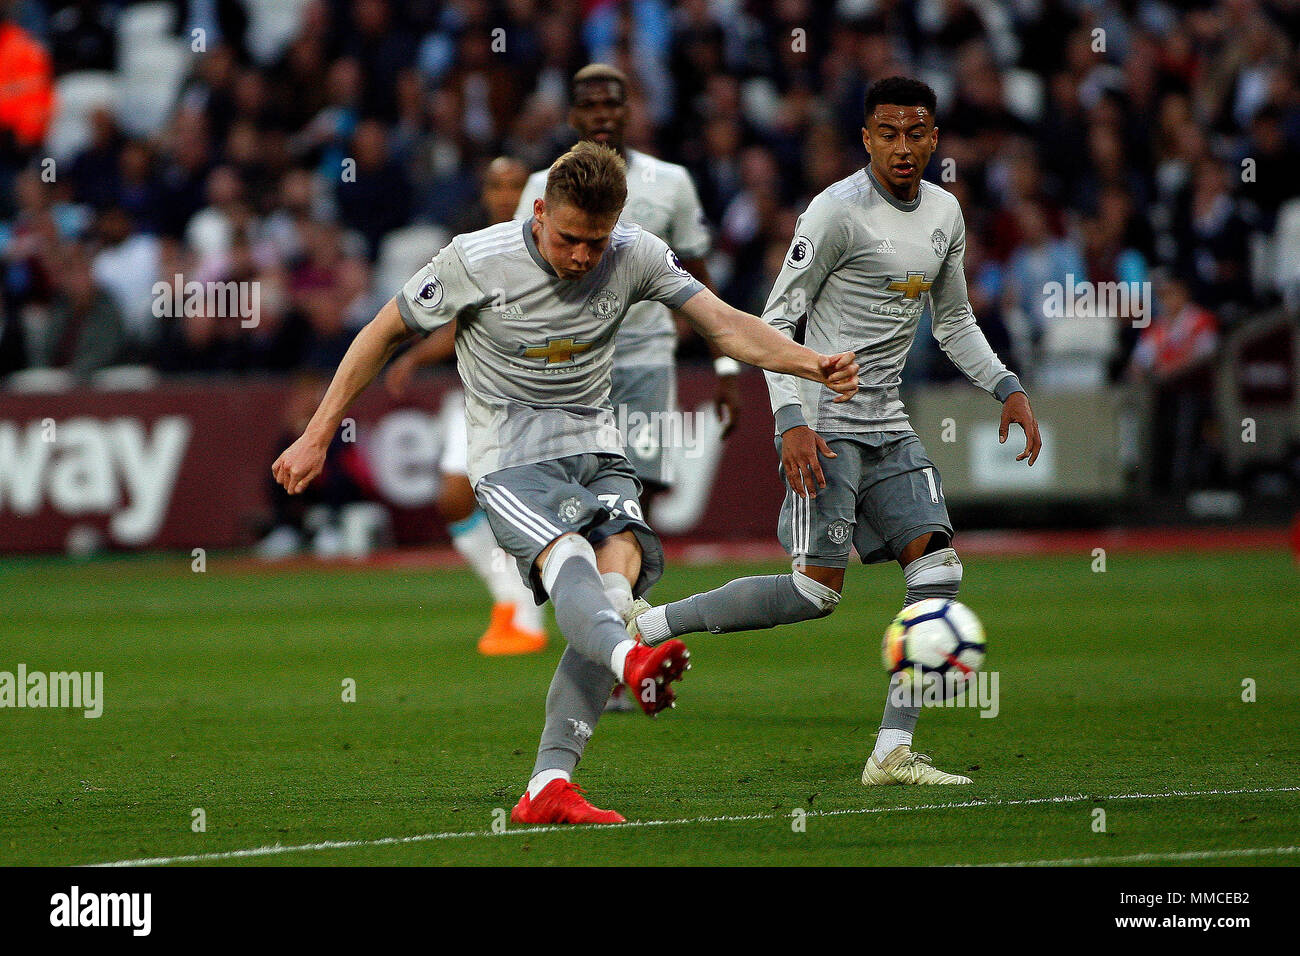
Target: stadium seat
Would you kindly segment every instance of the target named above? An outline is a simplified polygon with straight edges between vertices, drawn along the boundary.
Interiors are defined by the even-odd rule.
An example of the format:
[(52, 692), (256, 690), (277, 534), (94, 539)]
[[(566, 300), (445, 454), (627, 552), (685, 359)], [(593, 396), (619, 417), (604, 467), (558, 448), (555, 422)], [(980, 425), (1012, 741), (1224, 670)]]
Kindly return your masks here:
[(1106, 385), (1108, 364), (1118, 345), (1118, 331), (1117, 320), (1111, 316), (1060, 318), (1050, 322), (1044, 328), (1036, 380), (1047, 388), (1055, 390), (1098, 388)]
[(1288, 306), (1293, 309), (1300, 308), (1300, 197), (1286, 201), (1280, 208), (1271, 245), (1272, 249), (1271, 263), (1273, 280)]
[(765, 77), (747, 79), (741, 87), (742, 110), (745, 117), (765, 130), (771, 130), (776, 125), (781, 105), (780, 93), (770, 79)]
[(132, 47), (122, 65), (122, 92), (118, 115), (121, 126), (131, 135), (150, 136), (161, 130), (169, 118), (186, 75), (194, 60), (188, 46), (182, 41), (168, 39), (154, 39)]
[(91, 386), (97, 390), (116, 392), (146, 391), (161, 384), (162, 380), (161, 374), (153, 367), (142, 365), (122, 365), (103, 368), (93, 373), (91, 377)]
[(1007, 8), (1011, 5), (999, 0), (978, 0), (974, 5), (985, 27), (990, 50), (1000, 68), (1010, 68), (1020, 59), (1021, 45), (1016, 33), (1011, 13)]
[(13, 373), (5, 381), (5, 385), (8, 390), (15, 393), (42, 394), (68, 391), (75, 387), (76, 380), (72, 373), (64, 369), (44, 368), (30, 368)]
[(430, 261), (446, 244), (450, 238), (446, 231), (436, 226), (416, 224), (389, 232), (382, 239), (376, 265), (375, 288), (387, 293), (398, 289), (414, 274)]
[(391, 520), (388, 509), (376, 502), (355, 502), (342, 506), (339, 513), (339, 531), (343, 555), (354, 558), (364, 558), (380, 547), (390, 546), (392, 542)]
[(121, 99), (121, 84), (116, 74), (106, 71), (80, 71), (67, 74), (57, 79), (55, 85), (55, 113), (44, 143), (49, 154), (57, 160), (70, 160), (89, 144), (92, 134), (89, 118), (96, 109), (103, 107), (116, 110)]
[(164, 2), (146, 2), (127, 7), (119, 13), (115, 26), (120, 60), (125, 61), (130, 50), (143, 41), (168, 38), (176, 28), (176, 9), (172, 4)]
[(918, 78), (927, 84), (935, 91), (938, 101), (942, 104), (950, 102), (955, 94), (956, 86), (955, 81), (949, 73), (935, 69), (921, 69)]
[(1040, 77), (1030, 71), (1021, 69), (1010, 69), (1003, 76), (1003, 97), (1005, 105), (1016, 117), (1027, 123), (1035, 123), (1041, 118), (1044, 94), (1043, 85)]
[(298, 33), (308, 0), (244, 0), (250, 21), (246, 41), (250, 54), (256, 62), (264, 66), (272, 63)]

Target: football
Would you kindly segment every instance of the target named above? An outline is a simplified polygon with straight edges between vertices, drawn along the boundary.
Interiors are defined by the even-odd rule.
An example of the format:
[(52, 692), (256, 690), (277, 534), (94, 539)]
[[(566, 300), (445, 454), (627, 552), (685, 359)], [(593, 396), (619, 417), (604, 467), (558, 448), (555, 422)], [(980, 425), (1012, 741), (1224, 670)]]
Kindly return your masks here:
[(983, 626), (973, 611), (958, 601), (932, 597), (907, 606), (895, 617), (886, 630), (882, 646), (883, 664), (890, 673), (903, 673), (906, 680), (927, 683), (941, 683), (947, 693), (957, 690), (982, 667), (986, 654), (986, 640)]

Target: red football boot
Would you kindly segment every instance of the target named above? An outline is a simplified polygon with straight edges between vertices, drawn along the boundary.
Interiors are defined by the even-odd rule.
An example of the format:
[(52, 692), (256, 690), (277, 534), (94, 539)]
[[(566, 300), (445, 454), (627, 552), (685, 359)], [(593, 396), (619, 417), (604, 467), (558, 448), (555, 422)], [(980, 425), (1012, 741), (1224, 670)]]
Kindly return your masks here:
[(653, 647), (639, 643), (627, 655), (624, 667), (624, 682), (627, 686), (629, 695), (635, 699), (646, 714), (653, 716), (665, 708), (675, 707), (675, 692), (670, 685), (681, 678), (685, 671), (690, 669), (690, 652), (680, 640), (672, 639)]
[(619, 813), (594, 807), (582, 795), (583, 789), (570, 781), (556, 779), (547, 784), (534, 801), (526, 790), (512, 811), (510, 818), (512, 822), (527, 824), (614, 824), (626, 822), (625, 818)]

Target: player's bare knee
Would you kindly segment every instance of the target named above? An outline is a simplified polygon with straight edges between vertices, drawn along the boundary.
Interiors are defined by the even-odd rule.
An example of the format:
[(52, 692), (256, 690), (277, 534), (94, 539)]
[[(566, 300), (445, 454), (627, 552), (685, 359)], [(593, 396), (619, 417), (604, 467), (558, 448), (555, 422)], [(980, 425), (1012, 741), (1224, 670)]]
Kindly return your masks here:
[(594, 548), (600, 573), (619, 573), (632, 582), (636, 581), (640, 573), (643, 551), (640, 541), (631, 530), (623, 530), (603, 540)]
[(632, 554), (640, 556), (642, 551), (640, 542), (631, 530), (622, 530), (605, 538), (594, 548), (598, 556)]
[(802, 620), (826, 617), (832, 613), (840, 601), (840, 594), (833, 588), (814, 579), (799, 569), (793, 569), (792, 574), (793, 585), (804, 605), (809, 609), (808, 616), (798, 618)]

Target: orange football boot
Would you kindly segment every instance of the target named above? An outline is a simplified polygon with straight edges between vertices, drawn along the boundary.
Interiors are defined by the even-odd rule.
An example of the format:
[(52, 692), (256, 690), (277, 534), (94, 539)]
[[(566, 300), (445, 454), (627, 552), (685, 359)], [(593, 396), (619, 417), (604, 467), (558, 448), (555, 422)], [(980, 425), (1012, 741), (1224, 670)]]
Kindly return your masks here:
[(514, 623), (515, 605), (511, 603), (494, 604), (489, 627), (480, 639), (477, 646), (480, 653), (491, 656), (519, 655), (537, 652), (545, 648), (547, 644), (547, 635), (543, 632), (536, 632), (517, 627)]

